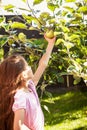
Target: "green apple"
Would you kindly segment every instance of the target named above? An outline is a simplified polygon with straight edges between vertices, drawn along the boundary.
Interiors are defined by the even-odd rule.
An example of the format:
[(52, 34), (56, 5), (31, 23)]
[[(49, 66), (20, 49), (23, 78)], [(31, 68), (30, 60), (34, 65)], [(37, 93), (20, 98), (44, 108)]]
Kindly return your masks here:
[(26, 40), (26, 35), (25, 34), (21, 32), (21, 33), (18, 34), (18, 37), (21, 42), (25, 42)]
[(47, 30), (45, 35), (47, 36), (45, 37), (52, 38), (54, 37), (54, 31), (52, 30)]

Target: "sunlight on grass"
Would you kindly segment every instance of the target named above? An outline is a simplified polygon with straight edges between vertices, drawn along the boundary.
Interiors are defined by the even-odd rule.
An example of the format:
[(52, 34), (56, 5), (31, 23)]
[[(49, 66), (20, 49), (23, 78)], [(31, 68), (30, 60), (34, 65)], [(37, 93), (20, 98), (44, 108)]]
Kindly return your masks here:
[(52, 102), (53, 102), (55, 103), (51, 103), (51, 99), (49, 98), (44, 98), (42, 102), (42, 104), (48, 105), (46, 106), (49, 108), (50, 112), (49, 114), (46, 110), (44, 110), (45, 120), (45, 130), (87, 130), (87, 95), (86, 97), (87, 93), (87, 92), (83, 92), (77, 91), (79, 92), (68, 92), (60, 94), (54, 93), (53, 94)]
[[(80, 118), (82, 119), (78, 119), (73, 121), (66, 120), (63, 122), (59, 124), (57, 124), (53, 126), (49, 127), (51, 126), (47, 126), (46, 125), (45, 130), (74, 130), (75, 129), (76, 130), (82, 128), (82, 130), (85, 129), (86, 130), (87, 128), (87, 124), (86, 126), (87, 122), (87, 118)], [(82, 122), (83, 122), (83, 123), (82, 124)]]
[(63, 95), (60, 95), (55, 97), (49, 98), (44, 99), (44, 101), (42, 98), (42, 101), (49, 103), (54, 103), (54, 101), (56, 101), (57, 99), (57, 101), (65, 98), (69, 98), (73, 96), (74, 94), (70, 92)]

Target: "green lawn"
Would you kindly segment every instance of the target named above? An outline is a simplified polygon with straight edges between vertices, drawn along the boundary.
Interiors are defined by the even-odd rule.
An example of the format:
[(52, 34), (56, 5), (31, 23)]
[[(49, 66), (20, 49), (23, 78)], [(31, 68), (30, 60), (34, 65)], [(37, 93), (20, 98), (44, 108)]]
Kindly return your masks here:
[(44, 98), (42, 101), (42, 105), (47, 105), (50, 111), (50, 113), (45, 110), (42, 111), (44, 111), (45, 121), (45, 130), (87, 130), (87, 90), (86, 92), (76, 91), (67, 91), (69, 92), (64, 92), (60, 94), (61, 93), (53, 93), (53, 97), (52, 99), (45, 97)]

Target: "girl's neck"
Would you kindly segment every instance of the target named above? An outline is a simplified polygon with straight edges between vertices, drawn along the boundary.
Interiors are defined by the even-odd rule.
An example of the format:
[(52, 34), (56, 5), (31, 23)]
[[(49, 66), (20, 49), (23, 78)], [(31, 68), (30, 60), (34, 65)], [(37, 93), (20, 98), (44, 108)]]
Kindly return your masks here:
[(29, 85), (29, 81), (25, 81), (27, 82), (16, 90), (21, 90), (25, 92), (29, 92), (30, 91), (31, 93), (31, 89), (27, 86)]

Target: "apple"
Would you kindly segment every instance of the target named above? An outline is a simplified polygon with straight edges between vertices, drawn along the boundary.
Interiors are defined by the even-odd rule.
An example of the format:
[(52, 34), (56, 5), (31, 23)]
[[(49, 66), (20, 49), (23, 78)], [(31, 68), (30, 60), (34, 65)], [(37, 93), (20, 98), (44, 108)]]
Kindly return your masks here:
[(21, 32), (21, 33), (18, 34), (18, 37), (21, 42), (25, 42), (26, 40), (26, 35), (25, 34)]
[(45, 34), (47, 36), (45, 37), (52, 38), (54, 37), (54, 31), (52, 30), (47, 30)]

